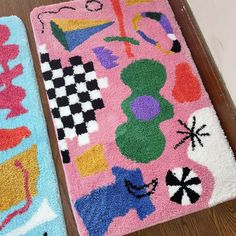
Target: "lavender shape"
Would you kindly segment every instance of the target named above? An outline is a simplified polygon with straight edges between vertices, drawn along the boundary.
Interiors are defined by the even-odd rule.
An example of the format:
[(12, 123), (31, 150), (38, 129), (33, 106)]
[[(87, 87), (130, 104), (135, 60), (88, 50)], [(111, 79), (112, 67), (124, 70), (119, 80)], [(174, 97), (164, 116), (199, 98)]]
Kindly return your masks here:
[(93, 51), (95, 54), (97, 58), (103, 67), (107, 69), (111, 69), (119, 65), (116, 61), (119, 58), (116, 56), (112, 54), (114, 53), (110, 50), (103, 47), (96, 47), (98, 48), (94, 48)]

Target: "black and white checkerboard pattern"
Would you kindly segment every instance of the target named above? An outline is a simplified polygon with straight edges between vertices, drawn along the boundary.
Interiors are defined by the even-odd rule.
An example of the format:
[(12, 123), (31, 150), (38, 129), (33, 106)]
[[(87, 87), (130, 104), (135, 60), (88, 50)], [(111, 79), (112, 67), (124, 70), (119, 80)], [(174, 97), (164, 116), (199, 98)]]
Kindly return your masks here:
[(107, 78), (103, 78), (97, 79), (96, 73), (92, 62), (85, 63), (84, 65), (80, 56), (71, 57), (69, 60), (71, 66), (66, 67), (62, 67), (60, 59), (56, 60), (50, 60), (50, 57), (45, 45), (41, 45), (39, 49), (41, 65), (41, 69), (43, 74), (45, 85), (49, 101), (49, 105), (54, 119), (54, 123), (57, 130), (58, 141), (64, 164), (65, 163), (69, 163), (70, 159), (66, 139), (70, 139), (71, 140), (77, 137), (79, 146), (84, 145), (89, 143), (89, 134), (98, 131), (98, 124), (96, 120), (95, 111), (104, 107), (104, 105), (100, 91), (100, 89), (108, 87), (108, 83)]

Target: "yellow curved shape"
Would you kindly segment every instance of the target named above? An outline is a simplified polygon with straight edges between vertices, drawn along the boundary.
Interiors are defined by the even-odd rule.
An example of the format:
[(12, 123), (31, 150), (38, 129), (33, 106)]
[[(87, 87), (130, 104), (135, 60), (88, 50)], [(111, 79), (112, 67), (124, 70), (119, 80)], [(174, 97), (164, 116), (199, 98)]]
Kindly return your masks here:
[(142, 15), (138, 13), (133, 17), (132, 22), (133, 26), (136, 32), (137, 30), (138, 32), (139, 27), (138, 26), (139, 21), (142, 19)]
[(53, 21), (62, 31), (66, 32), (76, 30), (83, 29), (87, 28), (101, 25), (109, 23), (111, 21), (103, 20), (99, 20), (81, 19), (52, 19), (52, 23)]
[(128, 5), (129, 6), (142, 3), (149, 3), (154, 1), (152, 0), (125, 0), (127, 6)]
[(32, 144), (32, 147), (20, 154), (1, 164), (0, 165), (0, 205), (0, 212), (9, 209), (13, 206), (18, 204), (22, 201), (26, 199), (24, 185), (24, 175), (21, 169), (17, 168), (14, 161), (19, 161), (22, 165), (24, 169), (26, 169), (29, 174), (29, 183), (28, 183), (30, 195), (33, 196), (37, 194), (37, 181), (39, 173), (37, 158), (37, 146)]
[(161, 45), (160, 43), (157, 43), (155, 46), (163, 53), (167, 55), (171, 55), (175, 53), (169, 50), (164, 49)]

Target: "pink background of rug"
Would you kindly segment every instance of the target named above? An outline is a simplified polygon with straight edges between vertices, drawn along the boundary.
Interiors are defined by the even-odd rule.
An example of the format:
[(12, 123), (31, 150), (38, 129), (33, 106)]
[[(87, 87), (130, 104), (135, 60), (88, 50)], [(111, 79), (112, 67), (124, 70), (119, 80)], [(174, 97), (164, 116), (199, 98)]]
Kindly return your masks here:
[[(96, 116), (99, 127), (99, 131), (90, 135), (90, 144), (79, 147), (76, 141), (68, 141), (72, 161), (64, 166), (73, 209), (80, 232), (85, 234), (87, 231), (73, 206), (74, 202), (83, 195), (87, 194), (96, 188), (114, 183), (114, 177), (111, 172), (112, 166), (118, 166), (129, 169), (140, 168), (145, 182), (149, 182), (154, 178), (158, 178), (159, 183), (156, 193), (150, 197), (157, 210), (142, 221), (138, 219), (136, 212), (132, 209), (125, 217), (119, 217), (114, 219), (108, 230), (108, 234), (124, 234), (151, 225), (165, 221), (208, 207), (208, 202), (213, 189), (213, 178), (210, 172), (204, 167), (190, 160), (187, 155), (187, 144), (182, 146), (176, 150), (173, 149), (177, 140), (173, 134), (180, 128), (177, 120), (180, 119), (187, 122), (188, 118), (194, 111), (211, 105), (210, 101), (206, 92), (201, 83), (202, 91), (201, 99), (191, 104), (187, 103), (183, 104), (177, 103), (172, 96), (172, 92), (175, 82), (175, 66), (180, 63), (187, 62), (191, 65), (193, 72), (200, 81), (200, 77), (194, 64), (183, 37), (178, 27), (171, 9), (166, 0), (159, 0), (152, 4), (148, 3), (131, 6), (127, 6), (121, 1), (126, 29), (127, 36), (132, 37), (140, 41), (140, 46), (130, 46), (136, 58), (128, 59), (122, 42), (116, 42), (108, 43), (103, 40), (104, 37), (119, 35), (119, 26), (113, 10), (110, 1), (106, 1), (103, 10), (98, 12), (88, 12), (84, 6), (86, 1), (68, 2), (52, 6), (42, 7), (34, 10), (31, 17), (35, 28), (34, 30), (36, 35), (37, 45), (46, 44), (50, 55), (52, 59), (61, 59), (64, 66), (69, 65), (68, 58), (75, 55), (81, 55), (84, 63), (93, 61), (98, 78), (106, 76), (109, 81), (109, 88), (100, 90), (106, 106), (101, 110), (96, 111)], [(130, 89), (120, 80), (120, 71), (133, 61), (143, 58), (147, 58), (157, 60), (166, 67), (167, 76), (167, 80), (164, 86), (161, 90), (161, 95), (170, 103), (174, 106), (174, 117), (161, 123), (160, 127), (166, 138), (166, 148), (160, 158), (147, 164), (140, 164), (132, 161), (121, 155), (115, 141), (115, 131), (118, 126), (126, 121), (127, 118), (121, 109), (121, 102), (131, 94)], [(182, 48), (181, 52), (173, 55), (167, 56), (142, 39), (135, 31), (132, 26), (132, 17), (138, 12), (144, 11), (152, 11), (161, 12), (167, 16), (171, 23), (177, 38), (181, 43)], [(93, 36), (71, 52), (65, 51), (63, 47), (54, 37), (51, 33), (49, 21), (54, 18), (89, 19), (99, 19), (115, 21), (113, 25)], [(165, 177), (168, 170), (178, 167), (186, 167), (193, 168), (202, 181), (203, 192), (199, 201), (192, 205), (183, 207), (169, 201), (169, 196), (165, 182)], [(89, 177), (80, 177), (78, 172), (74, 164), (74, 159), (95, 144), (103, 144), (105, 148), (105, 155), (109, 163), (109, 170)], [(92, 50), (92, 49), (101, 46), (111, 49), (115, 55), (119, 57), (118, 62), (119, 66), (109, 70), (104, 69), (100, 64)], [(61, 6), (68, 6), (75, 7), (77, 11), (69, 10), (64, 10), (55, 15), (44, 15), (42, 18), (45, 24), (45, 33), (41, 35), (41, 25), (37, 18), (38, 13), (47, 10), (55, 10)], [(166, 43), (166, 36), (159, 24), (148, 20), (144, 28), (152, 28), (153, 32), (162, 31), (162, 34), (153, 34), (152, 37), (160, 41), (167, 48), (171, 46), (171, 42)]]

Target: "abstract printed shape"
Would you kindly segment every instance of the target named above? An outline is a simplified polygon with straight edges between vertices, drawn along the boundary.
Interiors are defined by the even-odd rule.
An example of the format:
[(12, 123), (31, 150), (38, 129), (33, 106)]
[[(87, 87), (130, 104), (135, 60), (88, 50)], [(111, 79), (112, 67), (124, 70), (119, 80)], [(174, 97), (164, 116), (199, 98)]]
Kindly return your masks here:
[(118, 57), (112, 54), (114, 53), (110, 50), (103, 47), (96, 47), (98, 48), (94, 48), (93, 51), (95, 54), (97, 58), (103, 67), (107, 69), (111, 69), (119, 65), (120, 64), (116, 63)]
[(76, 164), (76, 166), (81, 176), (86, 177), (84, 176), (88, 176), (107, 170), (108, 166), (108, 164), (104, 155), (104, 149), (103, 145), (95, 145), (89, 149), (83, 153), (83, 154), (76, 158), (75, 162)]
[(57, 39), (64, 47), (66, 50), (71, 51), (78, 46), (88, 39), (93, 35), (105, 29), (113, 24), (114, 22), (103, 20), (88, 20), (66, 19), (54, 19), (50, 21), (51, 27), (51, 29), (53, 34)]
[(131, 104), (131, 109), (135, 116), (138, 120), (148, 121), (153, 119), (160, 114), (160, 104), (154, 97), (150, 96), (138, 96)]
[(176, 80), (174, 88), (172, 92), (173, 97), (179, 102), (182, 103), (189, 102), (193, 102), (199, 100), (201, 96), (201, 88), (200, 83), (197, 78), (193, 74), (190, 65), (187, 63), (181, 63), (176, 66)]
[(196, 203), (199, 199), (201, 195), (202, 191), (202, 188), (201, 181), (195, 172), (187, 167), (182, 168), (178, 167), (180, 168), (175, 168), (173, 171), (169, 170), (166, 176), (166, 185), (167, 183), (170, 199), (170, 200), (181, 205), (186, 206)]
[(85, 7), (88, 11), (95, 12), (99, 11), (103, 9), (103, 4), (98, 0), (87, 0), (86, 3)]
[[(125, 183), (125, 185), (129, 193), (133, 195), (134, 196), (139, 199), (144, 198), (144, 197), (149, 196), (155, 193), (158, 183), (158, 179), (153, 179), (150, 183), (142, 185), (143, 186), (137, 186), (132, 183), (128, 180), (126, 178)], [(148, 190), (147, 192), (143, 193), (140, 191), (144, 189)]]
[(41, 16), (45, 15), (46, 14), (56, 14), (60, 12), (62, 10), (66, 10), (64, 9), (71, 10), (76, 10), (75, 8), (67, 6), (62, 6), (64, 7), (60, 7), (58, 10), (54, 11), (46, 11), (42, 12), (37, 15), (37, 18), (40, 22), (42, 26), (42, 30), (41, 33), (45, 33), (44, 32), (45, 25), (41, 18)]
[(128, 5), (129, 6), (138, 4), (143, 3), (150, 3), (154, 1), (152, 0), (125, 0), (126, 5)]
[(98, 131), (98, 125), (96, 118), (95, 111), (103, 108), (104, 105), (100, 89), (108, 87), (108, 82), (106, 78), (97, 79), (96, 73), (92, 62), (84, 63), (82, 62), (82, 58), (78, 56), (72, 57), (69, 60), (72, 66), (62, 67), (60, 59), (51, 61), (45, 45), (41, 45), (39, 49), (41, 64), (41, 68), (43, 75), (49, 101), (50, 108), (53, 116), (59, 142), (59, 146), (64, 163), (70, 163), (70, 158), (68, 149), (66, 139), (71, 139), (77, 138), (79, 146), (85, 145), (89, 143), (89, 134)]
[(10, 149), (16, 146), (20, 143), (21, 143), (24, 138), (28, 138), (31, 134), (30, 130), (27, 127), (23, 126), (24, 127), (20, 127), (13, 129), (0, 129), (0, 151), (4, 151), (5, 150)]
[(112, 36), (111, 36), (110, 37), (106, 37), (105, 36), (104, 41), (108, 42), (112, 42), (116, 41), (121, 42), (128, 42), (134, 45), (138, 45), (140, 44), (139, 41), (133, 38), (129, 37)]
[[(121, 0), (110, 0), (112, 4), (113, 9), (114, 11), (119, 24), (119, 30), (121, 39), (122, 38), (127, 38), (126, 32), (125, 29), (124, 20), (124, 16), (121, 8), (120, 1)], [(134, 57), (133, 53), (132, 52), (130, 43), (128, 41), (124, 41), (125, 51), (128, 58), (130, 58)]]
[(176, 131), (176, 133), (181, 134), (186, 136), (182, 139), (181, 139), (179, 143), (175, 145), (174, 149), (176, 149), (183, 144), (189, 139), (191, 140), (192, 151), (194, 151), (197, 145), (197, 143), (202, 147), (204, 147), (201, 137), (211, 136), (210, 135), (209, 133), (204, 131), (205, 127), (206, 129), (206, 124), (203, 124), (197, 128), (196, 127), (196, 118), (197, 117), (193, 116), (191, 126), (188, 126), (187, 124), (180, 120), (178, 120), (178, 121), (182, 127), (183, 125), (184, 131)]
[[(116, 179), (115, 183), (107, 186), (101, 187), (92, 191), (91, 193), (78, 199), (75, 204), (75, 208), (82, 219), (90, 235), (103, 236), (115, 217), (124, 216), (132, 209), (135, 209), (137, 213), (140, 220), (142, 220), (155, 211), (155, 208), (146, 192), (146, 188), (142, 188), (144, 184), (142, 174), (139, 169), (132, 170), (128, 170), (118, 167), (113, 167), (111, 172), (115, 175)], [(139, 194), (145, 197), (138, 198), (129, 192), (126, 186), (127, 181), (131, 183), (135, 186), (141, 186), (141, 190), (138, 190)]]
[(18, 86), (12, 85), (12, 80), (23, 73), (23, 68), (22, 64), (18, 64), (11, 69), (8, 64), (9, 61), (14, 59), (18, 56), (19, 52), (19, 47), (16, 45), (3, 45), (9, 39), (10, 35), (10, 31), (6, 25), (0, 25), (0, 30), (1, 34), (0, 41), (0, 65), (4, 71), (0, 73), (0, 88), (5, 87), (2, 89), (0, 89), (0, 109), (9, 109), (10, 111), (7, 116), (7, 119), (26, 113), (27, 111), (21, 104), (26, 95), (25, 90)]
[(23, 224), (18, 228), (6, 234), (5, 236), (6, 236), (25, 235), (33, 229), (47, 222), (54, 220), (57, 216), (56, 214), (50, 206), (47, 198), (45, 198), (42, 202), (40, 206), (37, 210), (35, 214), (31, 217), (31, 219), (24, 224)]
[[(9, 223), (10, 223), (11, 220), (17, 216), (22, 214), (26, 212), (29, 208), (32, 203), (32, 198), (29, 191), (29, 172), (27, 171), (19, 160), (15, 160), (14, 164), (16, 168), (22, 172), (22, 174), (24, 181), (24, 187), (26, 202), (24, 206), (19, 209), (16, 210), (11, 213), (5, 217), (5, 218), (0, 225), (0, 231)], [(17, 192), (17, 189), (16, 190)]]
[[(157, 12), (141, 12), (143, 13), (139, 13), (134, 16), (132, 22), (133, 22), (133, 26), (135, 30), (144, 40), (158, 48), (160, 51), (168, 55), (180, 52), (181, 50), (181, 46), (179, 41), (177, 40), (172, 28), (172, 27), (168, 19), (164, 14)], [(173, 43), (172, 48), (169, 50), (164, 49), (159, 42), (151, 38), (141, 30), (139, 28), (139, 22), (144, 18), (148, 18), (155, 21), (159, 22), (162, 27), (165, 31), (169, 39), (171, 39)]]
[(208, 168), (214, 178), (214, 185), (213, 192), (209, 201), (209, 207), (213, 206), (219, 203), (219, 202), (223, 202), (236, 196), (236, 164), (234, 156), (232, 151), (228, 144), (227, 140), (221, 127), (217, 116), (215, 111), (213, 107), (206, 107), (196, 111), (192, 113), (188, 120), (188, 126), (190, 127), (192, 123), (193, 117), (195, 117), (199, 124), (204, 124), (207, 120), (207, 131), (212, 135), (208, 138), (204, 138), (204, 148), (198, 148), (196, 152), (192, 148), (191, 142), (188, 147), (188, 157), (193, 161), (199, 164)]
[(147, 163), (158, 158), (162, 153), (165, 147), (165, 138), (159, 127), (160, 123), (173, 117), (173, 108), (171, 104), (160, 95), (160, 91), (166, 80), (166, 72), (164, 66), (154, 60), (144, 59), (130, 64), (121, 72), (121, 78), (125, 84), (131, 88), (132, 92), (131, 96), (122, 103), (122, 109), (128, 118), (127, 122), (119, 126), (116, 131), (116, 142), (122, 154), (128, 158), (137, 162)]
[(0, 165), (0, 184), (1, 188), (0, 195), (1, 202), (0, 207), (0, 212), (6, 210), (7, 210), (25, 200), (26, 198), (24, 184), (24, 178), (21, 171), (17, 170), (15, 163), (17, 160), (21, 163), (25, 170), (27, 170), (29, 174), (28, 182), (30, 196), (33, 196), (37, 194), (37, 180), (39, 173), (38, 165), (37, 160), (37, 146), (33, 145), (32, 147), (20, 154), (8, 160)]

